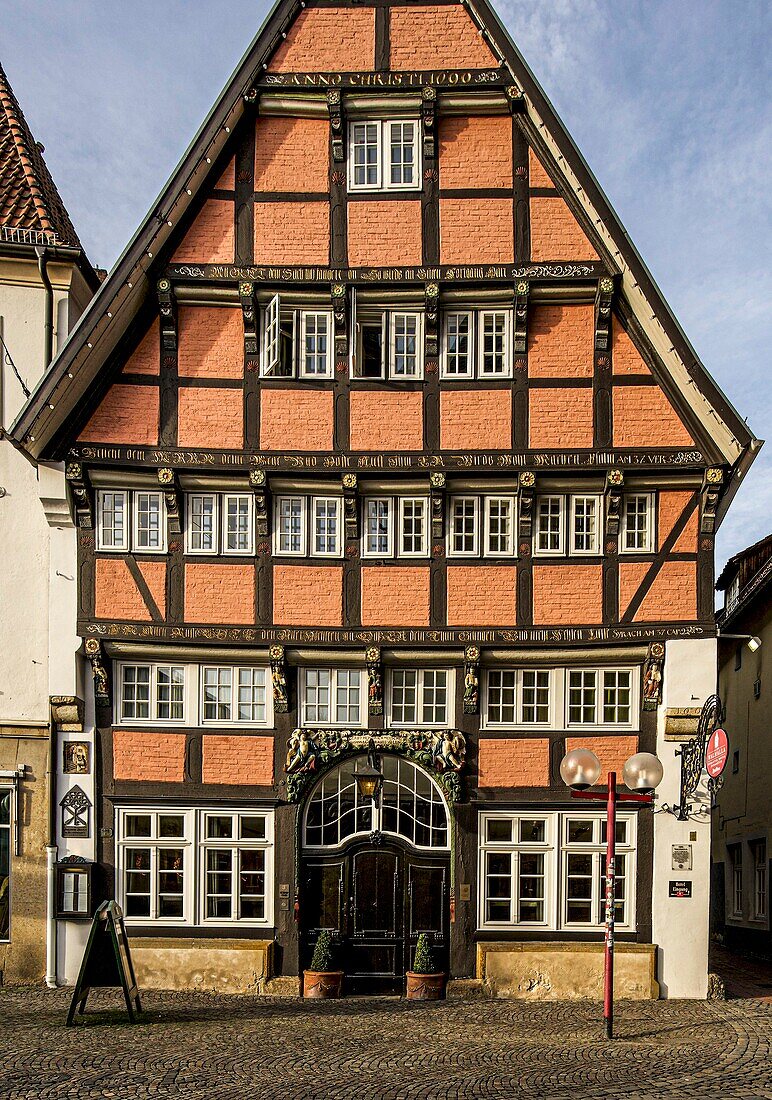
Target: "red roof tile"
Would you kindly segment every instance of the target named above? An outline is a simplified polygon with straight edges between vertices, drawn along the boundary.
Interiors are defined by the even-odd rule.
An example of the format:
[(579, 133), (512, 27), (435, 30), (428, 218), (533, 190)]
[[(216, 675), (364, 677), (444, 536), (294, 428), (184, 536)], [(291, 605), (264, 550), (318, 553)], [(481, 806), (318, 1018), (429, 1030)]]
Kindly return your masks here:
[(68, 245), (81, 248), (80, 242), (54, 182), (43, 158), (42, 149), (35, 141), (3, 70), (0, 65), (0, 243), (4, 240), (22, 243)]

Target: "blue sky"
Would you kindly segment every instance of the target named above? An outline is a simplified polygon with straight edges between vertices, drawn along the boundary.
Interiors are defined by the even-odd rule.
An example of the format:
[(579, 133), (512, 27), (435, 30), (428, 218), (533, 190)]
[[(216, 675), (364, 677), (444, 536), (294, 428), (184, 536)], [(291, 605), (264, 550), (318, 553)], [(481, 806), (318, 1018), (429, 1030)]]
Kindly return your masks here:
[[(763, 0), (508, 0), (497, 5), (512, 35), (577, 142), (705, 364), (758, 436), (771, 438), (737, 496), (718, 538), (717, 563), (772, 530), (772, 385), (770, 355), (772, 122), (769, 42), (772, 30), (772, 4)], [(0, 0), (0, 58), (53, 173), (92, 263), (110, 268), (148, 209), (265, 16), (269, 5), (253, 0), (57, 0)]]

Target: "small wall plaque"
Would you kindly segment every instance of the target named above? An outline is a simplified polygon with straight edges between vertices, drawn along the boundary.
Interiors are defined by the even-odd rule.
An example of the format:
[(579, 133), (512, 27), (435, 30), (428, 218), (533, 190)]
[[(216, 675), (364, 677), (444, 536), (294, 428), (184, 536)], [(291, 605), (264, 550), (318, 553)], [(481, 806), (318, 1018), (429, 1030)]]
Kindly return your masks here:
[(672, 844), (672, 870), (692, 870), (692, 849), (691, 844)]
[(672, 898), (692, 898), (692, 880), (669, 880), (669, 896)]
[(67, 774), (88, 774), (90, 770), (90, 743), (76, 741), (63, 743), (63, 772)]
[(467, 883), (463, 883), (459, 885), (459, 900), (463, 902), (469, 902), (471, 898), (471, 886)]

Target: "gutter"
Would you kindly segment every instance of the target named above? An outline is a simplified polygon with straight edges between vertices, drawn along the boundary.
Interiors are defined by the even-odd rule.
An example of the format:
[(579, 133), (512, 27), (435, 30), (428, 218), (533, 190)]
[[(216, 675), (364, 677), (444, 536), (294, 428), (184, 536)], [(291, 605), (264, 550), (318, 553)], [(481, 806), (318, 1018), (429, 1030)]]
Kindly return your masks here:
[(57, 727), (52, 713), (49, 715), (49, 738), (47, 762), (48, 804), (48, 819), (46, 853), (46, 969), (45, 982), (47, 987), (51, 989), (57, 988), (57, 967), (56, 963), (57, 947), (56, 896), (56, 864), (57, 860), (56, 827), (56, 753)]
[(46, 297), (44, 327), (45, 344), (44, 349), (44, 375), (53, 359), (53, 290), (47, 268), (49, 257), (47, 247), (36, 246), (35, 251), (38, 261), (38, 267), (42, 281), (45, 287)]

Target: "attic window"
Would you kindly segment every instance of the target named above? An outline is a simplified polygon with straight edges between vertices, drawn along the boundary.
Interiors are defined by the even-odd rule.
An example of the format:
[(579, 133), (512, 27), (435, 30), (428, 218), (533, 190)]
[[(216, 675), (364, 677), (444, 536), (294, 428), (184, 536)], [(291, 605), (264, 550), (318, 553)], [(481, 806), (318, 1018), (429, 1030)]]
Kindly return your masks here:
[(420, 189), (420, 155), (419, 138), (420, 124), (417, 119), (375, 120), (351, 122), (349, 128), (349, 189), (353, 191), (415, 190)]

